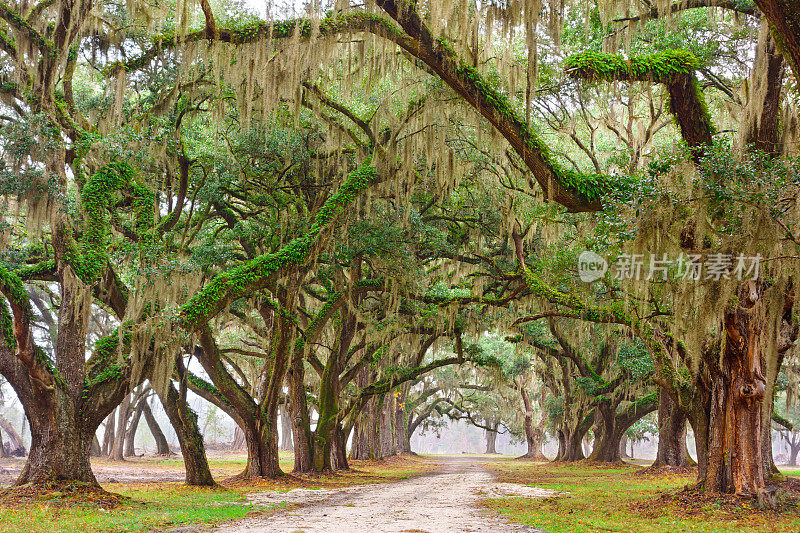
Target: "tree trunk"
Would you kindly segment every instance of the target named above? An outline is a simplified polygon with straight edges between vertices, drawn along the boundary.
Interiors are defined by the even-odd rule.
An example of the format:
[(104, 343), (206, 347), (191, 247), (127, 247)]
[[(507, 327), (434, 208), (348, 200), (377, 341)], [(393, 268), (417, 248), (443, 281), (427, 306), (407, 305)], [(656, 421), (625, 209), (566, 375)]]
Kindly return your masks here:
[(584, 431), (577, 430), (571, 431), (564, 429), (561, 430), (561, 435), (563, 435), (563, 455), (557, 460), (565, 462), (573, 462), (582, 460), (586, 458), (582, 446), (585, 433)]
[(659, 391), (659, 399), (658, 418), (659, 432), (657, 454), (653, 466), (686, 467), (688, 454), (686, 446), (687, 420), (687, 414), (679, 408), (677, 404), (662, 387)]
[(557, 452), (554, 461), (562, 461), (566, 454), (566, 439), (563, 430), (559, 429), (557, 432), (558, 446)]
[(24, 444), (21, 437), (10, 422), (1, 415), (0, 416), (0, 428), (6, 433), (9, 443), (9, 455), (23, 457), (26, 452)]
[(279, 414), (281, 421), (281, 427), (280, 450), (288, 451), (292, 451), (293, 449), (292, 426), (288, 406), (284, 404), (280, 406)]
[(390, 394), (385, 394), (380, 402), (379, 421), (380, 458), (387, 457), (395, 454), (396, 450), (392, 428), (393, 422), (392, 410), (391, 406), (393, 399)]
[(30, 423), (31, 431), (31, 447), (27, 462), (15, 484), (20, 485), (28, 484), (43, 485), (49, 482), (81, 482), (94, 486), (98, 486), (90, 465), (89, 452), (96, 427), (83, 427), (72, 400), (59, 385), (51, 394), (49, 403), (28, 402), (24, 407)]
[(748, 103), (744, 110), (739, 133), (741, 148), (751, 146), (757, 150), (776, 156), (781, 154), (780, 130), (781, 114), (781, 95), (784, 83), (784, 57), (776, 48), (776, 43), (766, 20), (762, 20), (759, 29), (759, 35), (755, 53), (755, 59), (746, 88), (746, 93), (742, 99)]
[(369, 423), (364, 419), (354, 424), (353, 437), (351, 445), (350, 459), (357, 460), (364, 460), (370, 458), (369, 431)]
[[(358, 460), (364, 460), (375, 457), (371, 455), (372, 450), (370, 445), (373, 419), (372, 414), (374, 399), (370, 398), (364, 403), (360, 412), (354, 422), (350, 458)], [(369, 383), (370, 368), (362, 368), (358, 373), (356, 377), (356, 385), (359, 389), (364, 387)]]
[(334, 470), (332, 462), (333, 444), (338, 428), (338, 366), (331, 360), (336, 358), (336, 354), (331, 354), (320, 380), (320, 391), (318, 397), (318, 421), (311, 440), (311, 451), (312, 459), (311, 470), (315, 472), (328, 472)]
[(485, 454), (497, 454), (496, 445), (497, 435), (497, 431), (498, 423), (492, 424), (493, 430), (487, 429), (485, 431), (486, 447)]
[(800, 453), (800, 438), (797, 438), (798, 433), (791, 432), (792, 439), (790, 441), (787, 435), (787, 441), (789, 445), (790, 451), (788, 466), (792, 466), (793, 467), (797, 466), (798, 453)]
[(304, 360), (300, 354), (293, 354), (288, 376), (289, 388), (289, 407), (291, 414), (294, 458), (295, 462), (293, 471), (299, 473), (310, 472), (313, 468), (313, 460), (312, 455), (313, 445), (310, 424), (310, 418), (306, 401), (306, 395), (304, 375)]
[(658, 408), (658, 396), (654, 393), (627, 404), (624, 408), (619, 409), (619, 403), (608, 400), (601, 401), (596, 408), (597, 423), (594, 447), (587, 460), (601, 462), (621, 462), (619, 451), (620, 442), (625, 432), (638, 420)]
[(410, 444), (410, 440), (407, 434), (407, 415), (405, 407), (408, 399), (408, 385), (404, 385), (394, 394), (394, 409), (393, 430), (394, 440), (396, 444), (396, 453), (403, 454), (411, 453)]
[(624, 434), (620, 442), (619, 454), (622, 459), (632, 459), (632, 451), (630, 456), (627, 451), (627, 445), (630, 440), (631, 444), (631, 449), (633, 445), (633, 441), (626, 436)]
[(116, 439), (109, 459), (113, 461), (124, 461), (124, 449), (126, 438), (126, 431), (127, 423), (130, 413), (130, 394), (127, 394), (117, 411)]
[[(112, 376), (87, 386), (86, 330), (90, 316), (92, 299), (91, 288), (76, 278), (73, 271), (62, 258), (64, 229), (60, 224), (53, 228), (53, 246), (56, 252), (61, 299), (58, 314), (58, 332), (54, 347), (54, 361), (42, 361), (42, 355), (34, 345), (24, 304), (17, 299), (10, 302), (14, 316), (14, 332), (17, 343), (15, 353), (10, 353), (7, 343), (0, 343), (0, 371), (14, 389), (25, 411), (31, 434), (31, 447), (28, 459), (15, 485), (34, 484), (53, 491), (55, 485), (79, 485), (84, 489), (100, 489), (90, 466), (90, 448), (98, 426), (116, 404), (120, 403), (129, 389), (130, 377), (122, 371), (116, 379)], [(8, 291), (2, 291), (8, 299)]]
[(2, 432), (0, 432), (0, 458), (7, 458), (8, 456), (2, 436)]
[(156, 443), (156, 448), (155, 455), (160, 456), (167, 456), (171, 453), (167, 439), (156, 420), (148, 403), (144, 403), (142, 412), (145, 418), (145, 420), (153, 436)]
[(597, 411), (598, 420), (594, 434), (594, 442), (592, 451), (587, 458), (588, 461), (610, 463), (621, 462), (619, 450), (623, 432), (615, 423), (616, 406), (609, 401), (602, 401), (598, 404)]
[[(764, 314), (762, 301), (763, 285), (759, 282), (749, 281), (740, 285), (737, 305), (724, 314), (725, 337), (724, 353), (718, 366), (712, 358), (707, 361), (712, 369), (710, 390), (704, 391), (708, 416), (703, 433), (707, 433), (707, 441), (703, 444), (704, 460), (700, 461), (699, 482), (704, 491), (757, 495), (762, 502), (769, 504), (765, 489), (762, 437), (763, 430), (762, 403), (767, 384), (764, 375), (764, 363), (759, 340), (763, 332)], [(693, 423), (696, 433), (698, 426)]]
[(106, 457), (110, 456), (113, 450), (115, 437), (116, 409), (106, 418), (104, 433), (102, 451), (101, 449), (102, 456)]
[(125, 440), (124, 457), (135, 457), (135, 437), (141, 417), (144, 403), (146, 402), (146, 398), (142, 397), (138, 401), (125, 436)]
[(795, 77), (800, 83), (800, 0), (755, 0), (756, 5), (770, 23), (773, 30), (779, 37), (778, 42), (781, 51), (786, 57), (794, 72)]
[(337, 428), (332, 445), (332, 456), (331, 460), (333, 469), (337, 471), (342, 471), (349, 470), (349, 464), (347, 459), (346, 446), (347, 436), (342, 428)]
[(273, 478), (284, 475), (280, 469), (276, 433), (270, 426), (270, 422), (261, 418), (256, 418), (245, 423), (244, 432), (248, 458), (244, 473), (247, 477), (256, 478), (262, 477)]
[(544, 430), (545, 418), (543, 418), (538, 426), (534, 427), (533, 422), (534, 410), (529, 396), (525, 387), (520, 387), (519, 389), (525, 411), (524, 420), (524, 426), (526, 437), (527, 451), (523, 457), (527, 459), (531, 459), (539, 461), (548, 461), (542, 452), (542, 445), (544, 438)]
[(194, 486), (212, 486), (216, 485), (209, 468), (205, 452), (203, 439), (198, 424), (198, 417), (189, 407), (185, 399), (185, 389), (181, 395), (170, 382), (167, 389), (167, 399), (161, 398), (162, 404), (169, 419), (176, 432), (180, 444), (186, 471), (186, 484)]
[(90, 457), (100, 457), (102, 454), (100, 445), (96, 435), (94, 435), (92, 441), (92, 443), (90, 449)]
[(234, 429), (234, 435), (233, 440), (231, 444), (231, 449), (235, 451), (243, 450), (246, 446), (245, 441), (245, 437), (244, 433), (237, 423)]

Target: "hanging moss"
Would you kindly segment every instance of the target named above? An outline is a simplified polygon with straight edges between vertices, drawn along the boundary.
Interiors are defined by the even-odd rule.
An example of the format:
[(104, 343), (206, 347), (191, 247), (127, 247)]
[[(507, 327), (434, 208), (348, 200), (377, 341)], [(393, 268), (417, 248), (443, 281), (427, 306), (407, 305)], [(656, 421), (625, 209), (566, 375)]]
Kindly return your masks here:
[[(208, 39), (234, 44), (244, 44), (262, 41), (266, 42), (270, 39), (284, 39), (294, 37), (298, 31), (300, 39), (308, 39), (315, 36), (314, 26), (309, 19), (294, 19), (269, 23), (264, 21), (251, 24), (217, 28), (216, 35), (209, 35), (205, 29), (190, 33), (178, 39), (174, 34), (156, 36), (151, 39), (151, 48), (139, 57), (125, 62), (121, 61), (110, 64), (105, 70), (106, 74), (112, 74), (119, 70), (134, 71), (143, 68), (163, 51), (176, 48), (179, 42), (182, 44), (196, 42)], [(354, 12), (334, 14), (321, 20), (317, 29), (318, 35), (322, 37), (329, 37), (350, 31), (355, 32), (364, 30), (369, 26), (371, 31), (395, 41), (408, 37), (390, 20), (377, 14), (355, 11)]]
[[(469, 82), (472, 87), (481, 94), (483, 100), (490, 106), (505, 120), (513, 123), (520, 133), (526, 148), (537, 154), (551, 170), (556, 181), (566, 189), (583, 198), (588, 203), (601, 198), (614, 186), (610, 177), (597, 174), (586, 174), (564, 169), (555, 161), (549, 148), (533, 131), (529, 124), (519, 118), (513, 109), (506, 95), (494, 88), (474, 67), (461, 63), (456, 72), (458, 76)], [(440, 45), (454, 55), (455, 53), (444, 40), (440, 40)]]
[[(528, 268), (523, 265), (521, 273), (526, 285), (532, 292), (536, 296), (554, 304), (563, 306), (575, 312), (575, 318), (598, 323), (614, 323), (626, 326), (646, 345), (653, 358), (660, 379), (677, 387), (679, 392), (682, 380), (678, 377), (665, 350), (664, 343), (678, 345), (669, 333), (655, 331), (651, 324), (625, 312), (622, 302), (617, 302), (610, 306), (598, 306), (590, 305), (573, 295), (559, 291), (543, 282)], [(688, 405), (690, 398), (686, 397), (681, 399), (684, 405)]]
[(0, 2), (0, 14), (5, 21), (12, 27), (28, 38), (39, 50), (44, 56), (54, 58), (58, 55), (54, 43), (44, 37), (25, 20), (19, 14), (16, 9), (10, 7), (3, 2)]

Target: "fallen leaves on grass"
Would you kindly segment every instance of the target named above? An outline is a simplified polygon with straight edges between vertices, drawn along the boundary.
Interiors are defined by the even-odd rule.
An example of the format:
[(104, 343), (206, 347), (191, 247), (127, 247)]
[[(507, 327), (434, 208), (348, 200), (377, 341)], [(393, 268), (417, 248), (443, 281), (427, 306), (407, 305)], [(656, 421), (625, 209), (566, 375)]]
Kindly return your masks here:
[(113, 509), (121, 504), (130, 502), (130, 498), (109, 492), (97, 486), (86, 483), (73, 482), (69, 483), (50, 482), (42, 485), (29, 484), (11, 487), (0, 492), (0, 507), (20, 507), (33, 504), (45, 504), (57, 507), (88, 507), (109, 510)]

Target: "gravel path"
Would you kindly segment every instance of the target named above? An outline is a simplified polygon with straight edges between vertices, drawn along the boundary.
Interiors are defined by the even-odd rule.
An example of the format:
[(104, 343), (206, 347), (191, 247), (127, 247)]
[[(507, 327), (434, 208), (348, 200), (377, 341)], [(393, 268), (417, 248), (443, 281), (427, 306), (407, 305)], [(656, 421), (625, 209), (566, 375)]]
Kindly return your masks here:
[(531, 498), (544, 498), (556, 495), (553, 491), (509, 483), (496, 483), (491, 473), (475, 457), (446, 459), (435, 473), (412, 479), (377, 485), (364, 485), (332, 490), (317, 490), (297, 489), (287, 492), (265, 492), (250, 494), (249, 498), (256, 504), (286, 503), (301, 504), (299, 508), (266, 517), (245, 519), (216, 529), (217, 533), (275, 533), (364, 532), (371, 533), (394, 532), (446, 533), (455, 532), (491, 533), (506, 532), (542, 532), (538, 529), (511, 523), (476, 506), (479, 501), (490, 497), (519, 496)]

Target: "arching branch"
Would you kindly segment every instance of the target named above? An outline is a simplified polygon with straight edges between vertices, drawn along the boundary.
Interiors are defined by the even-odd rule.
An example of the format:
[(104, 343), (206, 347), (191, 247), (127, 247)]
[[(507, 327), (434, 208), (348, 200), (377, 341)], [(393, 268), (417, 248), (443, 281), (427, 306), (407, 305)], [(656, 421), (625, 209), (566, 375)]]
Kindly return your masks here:
[[(233, 29), (220, 28), (213, 37), (214, 41), (238, 44), (289, 38), (299, 31), (301, 40), (333, 36), (344, 33), (368, 32), (393, 42), (406, 52), (424, 63), (453, 90), (486, 119), (504, 136), (520, 156), (547, 197), (573, 211), (598, 211), (601, 207), (600, 198), (612, 185), (607, 176), (585, 175), (563, 169), (553, 158), (548, 147), (535, 134), (528, 123), (517, 116), (506, 96), (496, 89), (472, 66), (464, 62), (446, 40), (434, 40), (412, 4), (398, 10), (394, 1), (383, 0), (377, 2), (403, 29), (381, 16), (359, 11), (334, 15), (323, 20), (316, 29), (309, 20), (298, 20), (270, 23), (259, 23), (249, 27)], [(124, 63), (120, 62), (110, 66), (109, 70), (123, 69), (134, 70), (142, 68), (164, 51), (177, 48), (176, 36), (168, 35), (154, 39), (153, 46), (139, 57)], [(203, 30), (188, 34), (180, 42), (194, 42), (212, 38)]]
[(756, 5), (746, 0), (686, 0), (672, 3), (668, 10), (660, 10), (655, 5), (648, 11), (636, 16), (613, 19), (616, 22), (630, 22), (645, 21), (662, 17), (669, 14), (673, 14), (687, 10), (701, 8), (710, 8), (715, 7), (730, 10), (735, 12), (752, 16), (756, 14)]

